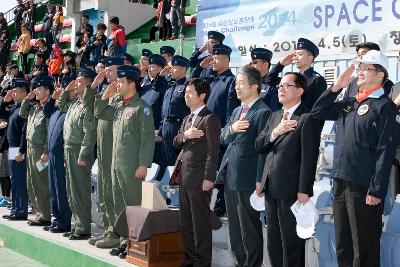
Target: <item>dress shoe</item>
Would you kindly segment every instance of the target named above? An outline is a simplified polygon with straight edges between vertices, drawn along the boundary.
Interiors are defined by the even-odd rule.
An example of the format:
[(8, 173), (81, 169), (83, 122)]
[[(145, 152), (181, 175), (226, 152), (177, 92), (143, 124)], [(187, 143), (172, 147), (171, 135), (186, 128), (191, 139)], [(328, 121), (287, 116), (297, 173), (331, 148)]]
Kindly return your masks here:
[(25, 216), (19, 217), (14, 215), (10, 215), (7, 219), (11, 221), (12, 221), (27, 220), (27, 216)]
[(51, 226), (51, 221), (37, 220), (32, 220), (27, 223), (31, 226)]
[(13, 215), (3, 215), (2, 218), (7, 219), (11, 216)]
[(176, 40), (178, 37), (176, 35), (172, 35), (169, 39), (170, 40)]
[(55, 233), (65, 233), (71, 231), (68, 229), (64, 229), (56, 227), (52, 227), (54, 228), (50, 228), (50, 232)]
[(126, 250), (122, 252), (118, 255), (120, 259), (125, 259), (125, 258), (127, 255), (127, 251)]
[(127, 247), (127, 246), (128, 245), (124, 244), (119, 246), (118, 247), (111, 250), (110, 249), (110, 254), (113, 256), (119, 256), (119, 254), (125, 251)]
[(90, 234), (78, 234), (74, 233), (69, 236), (69, 240), (86, 240), (90, 238)]
[(52, 226), (44, 226), (43, 229), (44, 231), (48, 231), (53, 228), (55, 227)]
[(95, 246), (98, 248), (114, 248), (118, 247), (120, 243), (120, 239), (105, 238), (101, 240), (100, 240), (95, 243)]
[(61, 236), (65, 237), (69, 237), (75, 232), (73, 231), (68, 231), (70, 232), (66, 232)]
[(97, 242), (104, 239), (105, 238), (102, 234), (101, 236), (93, 236), (88, 239), (88, 243), (92, 245), (95, 245), (96, 243)]

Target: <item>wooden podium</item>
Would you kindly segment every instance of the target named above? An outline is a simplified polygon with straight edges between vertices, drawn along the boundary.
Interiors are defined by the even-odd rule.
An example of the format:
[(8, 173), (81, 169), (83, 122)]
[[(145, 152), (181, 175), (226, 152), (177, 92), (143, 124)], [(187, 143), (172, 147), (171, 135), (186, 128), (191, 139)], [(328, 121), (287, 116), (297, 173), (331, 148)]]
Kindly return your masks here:
[(184, 259), (184, 251), (183, 246), (181, 240), (181, 236), (179, 232), (171, 233), (158, 234), (153, 236), (150, 240), (139, 242), (129, 236), (128, 243), (128, 252), (126, 257), (126, 261), (133, 264), (144, 267), (171, 267), (180, 266)]

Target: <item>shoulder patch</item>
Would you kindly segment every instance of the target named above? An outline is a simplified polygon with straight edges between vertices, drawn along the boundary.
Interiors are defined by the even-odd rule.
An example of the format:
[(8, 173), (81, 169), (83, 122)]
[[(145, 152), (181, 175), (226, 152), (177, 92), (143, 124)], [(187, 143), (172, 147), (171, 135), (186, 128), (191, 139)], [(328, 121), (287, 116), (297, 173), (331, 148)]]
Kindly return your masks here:
[(400, 124), (400, 115), (396, 115), (396, 122)]
[(147, 116), (151, 114), (149, 113), (151, 113), (149, 108), (148, 107), (144, 107), (143, 111), (146, 116), (147, 114)]

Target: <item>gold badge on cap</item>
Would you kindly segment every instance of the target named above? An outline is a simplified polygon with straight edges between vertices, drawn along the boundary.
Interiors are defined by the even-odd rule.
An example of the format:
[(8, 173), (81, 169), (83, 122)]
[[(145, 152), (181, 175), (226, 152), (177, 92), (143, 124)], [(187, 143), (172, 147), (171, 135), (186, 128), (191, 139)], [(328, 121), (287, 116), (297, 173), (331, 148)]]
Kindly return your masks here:
[(358, 115), (360, 115), (361, 116), (366, 114), (369, 110), (369, 106), (366, 104), (364, 104), (360, 106), (357, 111)]

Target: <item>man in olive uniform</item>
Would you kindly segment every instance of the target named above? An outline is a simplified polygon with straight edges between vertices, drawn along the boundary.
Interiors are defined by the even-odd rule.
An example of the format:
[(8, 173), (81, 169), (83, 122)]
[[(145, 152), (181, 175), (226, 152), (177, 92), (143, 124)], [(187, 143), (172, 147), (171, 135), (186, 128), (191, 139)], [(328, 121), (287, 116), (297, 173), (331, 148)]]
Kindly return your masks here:
[(91, 182), (90, 175), (93, 162), (94, 152), (94, 147), (96, 136), (96, 121), (91, 108), (84, 105), (82, 100), (85, 88), (92, 83), (93, 79), (96, 75), (94, 71), (87, 69), (79, 69), (77, 72), (77, 80), (70, 83), (63, 93), (61, 99), (65, 94), (69, 98), (69, 90), (74, 90), (78, 98), (70, 104), (65, 120), (64, 125), (65, 154), (67, 178), (67, 190), (70, 206), (72, 213), (71, 232), (63, 234), (71, 240), (82, 240), (90, 238), (91, 228)]
[[(50, 201), (48, 179), (48, 173), (47, 168), (38, 169), (37, 164), (38, 160), (42, 164), (47, 163), (48, 159), (48, 145), (47, 141), (48, 119), (44, 116), (43, 107), (47, 101), (54, 86), (52, 77), (47, 76), (39, 76), (32, 81), (31, 91), (22, 103), (19, 115), (23, 118), (27, 119), (27, 131), (26, 135), (27, 141), (27, 184), (28, 194), (33, 206), (36, 210), (36, 219), (28, 221), (29, 226), (49, 226), (51, 222)], [(35, 96), (39, 103), (35, 105), (31, 105), (31, 101)]]
[[(112, 187), (111, 170), (113, 133), (113, 121), (99, 118), (95, 112), (94, 115), (98, 119), (97, 132), (97, 154), (98, 166), (97, 189), (97, 193), (100, 205), (100, 213), (105, 231), (102, 236), (93, 236), (87, 241), (91, 244), (99, 248), (110, 248), (117, 247), (120, 243), (119, 238), (114, 232), (113, 228), (116, 214), (114, 214), (113, 195)], [(113, 82), (117, 80), (117, 70), (118, 66), (123, 65), (123, 58), (115, 57), (107, 57), (105, 60), (106, 69), (98, 74), (91, 85), (86, 87), (84, 98), (84, 102), (88, 101), (88, 105), (92, 106), (94, 103), (94, 97), (98, 86), (102, 84), (105, 79), (107, 80), (107, 87)], [(120, 100), (118, 96), (109, 99), (109, 103)]]
[[(95, 111), (99, 118), (106, 119), (114, 117), (113, 131), (112, 174), (113, 186), (118, 188), (113, 192), (121, 192), (121, 194), (114, 194), (114, 210), (116, 215), (120, 214), (126, 206), (130, 206), (141, 205), (142, 192), (141, 184), (147, 173), (147, 168), (151, 166), (154, 152), (154, 126), (153, 117), (151, 109), (139, 96), (137, 92), (140, 87), (140, 70), (134, 67), (124, 65), (117, 68), (118, 79), (116, 83), (112, 83), (103, 94), (96, 96), (95, 107)], [(120, 247), (112, 251), (113, 256), (117, 251), (121, 253), (120, 257), (126, 257), (124, 240)], [(117, 91), (122, 99), (110, 106), (109, 98), (115, 95)]]

